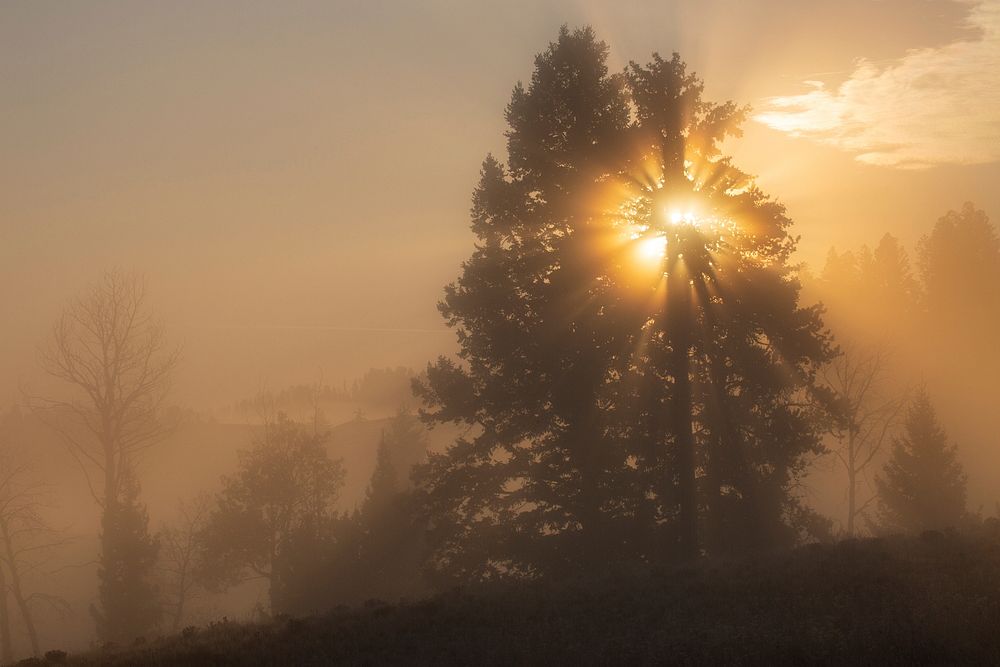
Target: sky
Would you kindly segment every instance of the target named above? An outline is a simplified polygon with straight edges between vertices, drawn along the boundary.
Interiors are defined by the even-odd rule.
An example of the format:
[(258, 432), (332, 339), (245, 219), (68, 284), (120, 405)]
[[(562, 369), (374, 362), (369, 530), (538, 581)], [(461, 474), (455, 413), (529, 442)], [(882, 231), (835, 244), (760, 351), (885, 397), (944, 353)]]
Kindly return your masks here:
[(503, 111), (515, 82), (530, 79), (533, 57), (555, 38), (560, 25), (592, 25), (611, 48), (611, 68), (676, 50), (705, 81), (707, 98), (752, 105), (744, 137), (725, 146), (740, 167), (758, 176), (759, 186), (786, 205), (801, 238), (799, 259), (815, 266), (830, 247), (851, 248), (893, 232), (911, 249), (938, 217), (969, 199), (997, 218), (1000, 209), (1000, 0), (723, 0), (635, 2), (213, 2), (63, 2), (8, 0), (0, 4), (0, 359), (0, 407), (16, 399), (20, 385), (38, 383), (36, 350), (68, 299), (113, 265), (145, 274), (151, 302), (183, 350), (174, 393), (181, 404), (212, 407), (289, 383), (350, 380), (371, 366), (420, 366), (454, 345), (434, 305), (472, 248), (467, 214), (480, 163), (488, 151), (503, 156)]

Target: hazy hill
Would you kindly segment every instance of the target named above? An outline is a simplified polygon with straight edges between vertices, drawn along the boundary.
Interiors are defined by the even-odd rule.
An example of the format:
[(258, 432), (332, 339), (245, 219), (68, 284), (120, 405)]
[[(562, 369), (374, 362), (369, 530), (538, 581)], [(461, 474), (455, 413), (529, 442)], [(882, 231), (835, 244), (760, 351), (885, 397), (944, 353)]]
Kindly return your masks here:
[(281, 619), (265, 624), (219, 623), (127, 650), (90, 653), (70, 660), (75, 665), (144, 665), (499, 664), (998, 664), (1000, 654), (1000, 536), (995, 527), (974, 537), (930, 533), (921, 538), (851, 541), (828, 546), (815, 545), (767, 557), (706, 565), (695, 569), (605, 574), (599, 579), (512, 585), (456, 591), (425, 601), (395, 606), (373, 603), (362, 609), (340, 609), (323, 616), (301, 619)]

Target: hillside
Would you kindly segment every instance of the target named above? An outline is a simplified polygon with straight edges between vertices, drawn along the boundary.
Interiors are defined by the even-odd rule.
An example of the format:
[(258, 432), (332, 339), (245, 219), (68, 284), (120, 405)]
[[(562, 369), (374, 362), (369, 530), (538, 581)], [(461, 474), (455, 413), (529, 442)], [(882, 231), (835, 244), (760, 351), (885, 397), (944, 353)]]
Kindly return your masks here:
[(486, 588), (458, 590), (424, 601), (391, 605), (373, 602), (361, 609), (342, 609), (307, 619), (280, 619), (268, 624), (220, 623), (124, 650), (113, 649), (70, 657), (69, 665), (411, 664), (781, 664), (794, 663), (911, 664), (998, 663), (1000, 653), (1000, 534), (994, 525), (974, 536), (932, 533), (919, 538), (849, 541), (830, 546), (813, 545), (783, 554), (677, 570), (607, 574), (596, 580), (500, 585)]

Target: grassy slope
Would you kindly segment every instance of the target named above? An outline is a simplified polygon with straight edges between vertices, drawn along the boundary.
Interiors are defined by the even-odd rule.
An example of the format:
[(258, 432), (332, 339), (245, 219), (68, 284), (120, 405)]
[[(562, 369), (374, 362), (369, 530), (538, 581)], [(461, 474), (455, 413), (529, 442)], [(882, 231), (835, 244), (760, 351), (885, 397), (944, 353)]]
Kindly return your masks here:
[(395, 606), (380, 605), (258, 625), (218, 624), (122, 651), (110, 650), (72, 657), (75, 665), (374, 664), (633, 664), (666, 662), (684, 664), (846, 663), (893, 664), (974, 662), (1000, 664), (1000, 536), (994, 533), (973, 538), (938, 534), (912, 539), (872, 540), (811, 547), (768, 557), (667, 572), (607, 575), (598, 581), (518, 584), (448, 593), (427, 601)]

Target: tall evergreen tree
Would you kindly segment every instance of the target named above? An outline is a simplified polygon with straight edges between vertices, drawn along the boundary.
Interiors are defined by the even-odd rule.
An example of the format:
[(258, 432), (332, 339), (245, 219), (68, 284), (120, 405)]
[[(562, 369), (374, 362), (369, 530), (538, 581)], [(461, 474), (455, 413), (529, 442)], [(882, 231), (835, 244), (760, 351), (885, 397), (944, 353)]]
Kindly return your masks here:
[(920, 390), (910, 405), (902, 436), (894, 439), (890, 457), (876, 481), (879, 499), (879, 516), (880, 528), (885, 531), (917, 532), (958, 526), (966, 516), (966, 477), (958, 460), (955, 446), (949, 444), (947, 436), (939, 423), (926, 390)]
[(608, 535), (600, 509), (609, 496), (604, 471), (624, 467), (624, 454), (609, 444), (599, 420), (606, 408), (596, 400), (615, 354), (602, 327), (609, 318), (597, 317), (601, 305), (590, 298), (600, 276), (593, 271), (593, 239), (603, 231), (591, 214), (606, 166), (618, 162), (629, 112), (622, 76), (608, 76), (606, 47), (588, 30), (562, 30), (556, 43), (537, 58), (530, 86), (516, 85), (507, 111), (508, 165), (488, 156), (483, 166), (480, 184), (473, 198), (472, 228), (481, 241), (458, 282), (448, 287), (441, 309), (461, 340), (463, 365), (444, 359), (428, 369), (428, 382), (417, 387), (438, 420), (475, 424), (481, 432), (459, 441), (446, 455), (433, 457), (422, 478), (429, 492), (440, 565), (461, 577), (488, 577), (497, 572), (560, 568), (581, 555), (581, 541)]
[[(403, 491), (411, 486), (410, 479), (412, 468), (425, 459), (427, 452), (427, 435), (426, 428), (417, 416), (407, 408), (401, 406), (382, 432), (379, 457), (384, 455), (386, 464), (392, 471), (393, 480), (392, 489), (394, 493)], [(376, 485), (376, 481), (373, 477), (372, 486)], [(384, 454), (380, 452), (384, 448)]]
[(146, 635), (154, 629), (162, 614), (160, 593), (155, 583), (155, 570), (160, 543), (149, 533), (147, 510), (138, 500), (139, 486), (130, 469), (121, 470), (120, 496), (102, 516), (101, 557), (99, 568), (99, 607), (90, 608), (97, 625), (98, 638), (108, 642), (125, 643)]
[(787, 262), (794, 245), (782, 207), (766, 197), (718, 151), (720, 142), (737, 131), (746, 110), (702, 101), (702, 84), (676, 56), (630, 67), (624, 75), (608, 74), (606, 46), (589, 30), (565, 30), (537, 60), (530, 86), (517, 85), (507, 110), (508, 163), (487, 157), (473, 198), (472, 227), (480, 241), (457, 282), (447, 288), (441, 310), (460, 338), (460, 362), (441, 358), (417, 387), (429, 420), (463, 422), (474, 427), (444, 454), (434, 456), (418, 476), (431, 517), (437, 567), (461, 577), (485, 578), (505, 573), (539, 574), (575, 566), (598, 567), (609, 559), (693, 558), (712, 541), (714, 550), (784, 538), (790, 514), (800, 513), (789, 490), (807, 454), (818, 446), (816, 433), (792, 398), (809, 390), (816, 365), (830, 355), (817, 310), (797, 307), (798, 282)]
[(390, 451), (387, 445), (385, 432), (383, 431), (376, 455), (376, 465), (367, 489), (362, 511), (365, 515), (378, 516), (385, 512), (393, 503), (400, 490), (396, 469), (392, 462)]
[(425, 527), (414, 510), (412, 494), (400, 480), (393, 460), (394, 456), (423, 446), (423, 432), (419, 423), (408, 413), (400, 411), (383, 434), (377, 453), (377, 462), (358, 519), (362, 529), (358, 567), (354, 574), (360, 580), (366, 582), (366, 596), (390, 600), (417, 595), (426, 589), (422, 574), (422, 565), (426, 554)]

